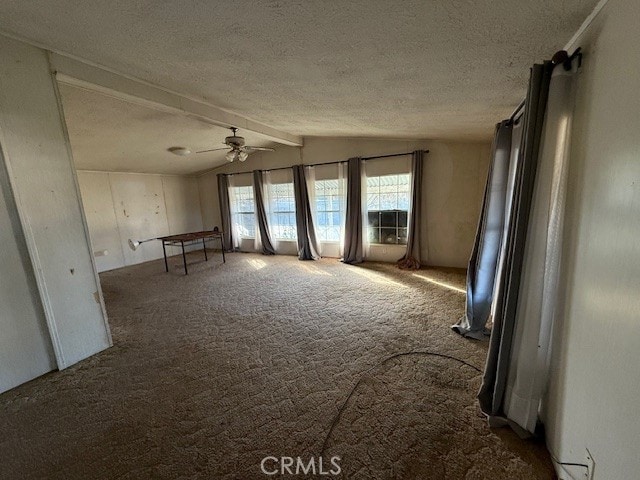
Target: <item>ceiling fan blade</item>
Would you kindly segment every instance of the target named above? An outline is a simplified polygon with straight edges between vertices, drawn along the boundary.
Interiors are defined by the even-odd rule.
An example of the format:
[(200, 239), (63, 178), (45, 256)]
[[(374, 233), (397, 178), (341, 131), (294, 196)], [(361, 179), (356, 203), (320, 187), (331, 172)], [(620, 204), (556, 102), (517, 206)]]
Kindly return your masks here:
[(250, 146), (246, 146), (244, 147), (247, 152), (258, 151), (276, 151), (272, 148), (264, 147), (256, 147)]
[(223, 148), (218, 148), (201, 151), (198, 151), (196, 152), (197, 154), (211, 152), (215, 151), (228, 150), (231, 148), (229, 147), (221, 147)]

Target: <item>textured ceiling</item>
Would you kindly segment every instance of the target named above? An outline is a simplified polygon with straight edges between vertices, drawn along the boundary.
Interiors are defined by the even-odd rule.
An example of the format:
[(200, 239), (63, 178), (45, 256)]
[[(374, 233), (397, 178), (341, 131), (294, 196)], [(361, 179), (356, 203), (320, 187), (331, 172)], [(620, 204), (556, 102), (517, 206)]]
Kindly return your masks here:
[[(60, 85), (64, 111), (75, 163), (78, 169), (91, 170), (175, 174), (191, 174), (209, 170), (225, 163), (225, 151), (191, 155), (184, 157), (172, 154), (166, 150), (174, 146), (188, 147), (193, 151), (222, 147), (224, 138), (231, 134), (230, 130), (212, 125), (181, 115), (164, 112), (133, 104), (98, 93), (65, 85)], [(247, 144), (255, 146), (275, 146), (261, 135), (241, 130), (239, 134), (245, 137)]]
[(598, 0), (409, 0), (405, 1), (377, 0), (326, 1), (290, 0), (189, 1), (111, 0), (78, 2), (74, 0), (0, 0), (0, 29), (58, 51), (65, 52), (170, 89), (207, 100), (213, 104), (294, 134), (309, 135), (476, 139), (488, 139), (494, 123), (509, 113), (524, 95), (529, 65), (552, 55), (568, 41)]

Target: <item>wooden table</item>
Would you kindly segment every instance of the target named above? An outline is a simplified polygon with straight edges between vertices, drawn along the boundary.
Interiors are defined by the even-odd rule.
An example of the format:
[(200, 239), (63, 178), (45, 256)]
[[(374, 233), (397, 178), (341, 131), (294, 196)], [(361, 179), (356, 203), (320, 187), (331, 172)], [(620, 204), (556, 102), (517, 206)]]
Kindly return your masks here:
[(202, 243), (205, 260), (208, 261), (208, 258), (206, 248), (206, 241), (218, 239), (220, 240), (223, 263), (226, 263), (224, 249), (225, 251), (223, 232), (218, 230), (214, 230), (210, 231), (204, 231), (184, 233), (157, 238), (162, 241), (162, 242), (166, 273), (169, 271), (166, 250), (166, 246), (180, 246), (182, 250), (182, 253), (185, 275), (188, 275), (188, 271), (185, 250), (185, 246)]

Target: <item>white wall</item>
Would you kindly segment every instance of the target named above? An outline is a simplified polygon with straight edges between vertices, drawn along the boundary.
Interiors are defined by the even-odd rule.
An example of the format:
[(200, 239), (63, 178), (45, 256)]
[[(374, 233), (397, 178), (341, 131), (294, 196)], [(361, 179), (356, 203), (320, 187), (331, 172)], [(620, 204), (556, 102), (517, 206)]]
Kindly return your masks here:
[(94, 258), (99, 272), (124, 266), (124, 251), (121, 243), (108, 174), (104, 173), (94, 173), (78, 171), (77, 174), (83, 203), (91, 238), (93, 252), (106, 252), (108, 255), (99, 255)]
[[(233, 163), (199, 177), (204, 226), (208, 228), (221, 225), (218, 202), (216, 174), (288, 166), (302, 163), (311, 164), (345, 160), (355, 156), (369, 156), (410, 151), (422, 148), (431, 150), (426, 156), (423, 184), (423, 214), (426, 220), (423, 226), (423, 261), (430, 265), (466, 267), (474, 239), (483, 194), (490, 155), (490, 144), (444, 142), (427, 140), (421, 141), (306, 137), (303, 148), (281, 147), (276, 151), (252, 155), (245, 163)], [(368, 162), (367, 169), (373, 174), (381, 174), (395, 170), (410, 171), (410, 156)], [(395, 262), (404, 252), (404, 246), (372, 246), (368, 259)]]
[[(27, 296), (19, 295), (8, 300), (14, 313), (24, 310), (26, 319), (43, 311), (58, 367), (64, 368), (108, 347), (111, 342), (98, 279), (94, 266), (63, 118), (55, 83), (51, 75), (46, 51), (0, 36), (0, 63), (2, 67), (0, 78), (0, 139), (4, 163), (14, 202), (5, 208), (14, 209), (20, 224), (20, 234), (14, 226), (12, 236), (20, 236), (14, 245), (27, 245), (28, 261), (3, 263), (0, 276), (5, 281), (34, 276), (40, 303), (33, 299), (31, 307), (21, 309)], [(28, 332), (22, 331), (11, 340), (17, 349), (23, 347), (26, 355), (40, 353), (31, 350), (33, 340)], [(7, 332), (1, 328), (0, 335), (6, 341)]]
[(566, 260), (562, 285), (564, 305), (554, 347), (552, 376), (545, 416), (549, 450), (563, 462), (585, 463), (588, 448), (595, 461), (594, 478), (604, 480), (630, 480), (638, 478), (640, 470), (638, 443), (640, 436), (640, 294), (640, 30), (637, 24), (640, 17), (640, 3), (636, 1), (610, 0), (575, 46), (582, 46), (585, 54), (583, 66), (579, 76), (575, 122), (573, 129), (566, 235), (563, 255)]
[[(99, 272), (156, 259), (163, 257), (161, 243), (156, 241), (143, 244), (134, 252), (128, 246), (128, 239), (140, 240), (173, 234), (202, 230), (202, 219), (198, 186), (198, 180), (194, 177), (123, 173), (78, 171), (78, 178), (87, 217), (93, 250), (96, 254), (96, 262)], [(170, 248), (167, 253), (171, 255), (179, 252)], [(108, 251), (108, 255), (100, 255), (104, 250)]]

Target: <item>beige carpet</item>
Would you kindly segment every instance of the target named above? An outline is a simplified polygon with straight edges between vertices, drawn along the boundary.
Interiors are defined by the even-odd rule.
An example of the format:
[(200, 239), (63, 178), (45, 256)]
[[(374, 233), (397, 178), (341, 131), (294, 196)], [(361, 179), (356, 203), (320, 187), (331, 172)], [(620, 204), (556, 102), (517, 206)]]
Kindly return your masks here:
[(389, 265), (346, 266), (332, 259), (303, 263), (292, 257), (230, 254), (223, 266), (217, 256), (205, 263), (194, 252), (189, 276), (183, 276), (178, 258), (171, 259), (172, 271), (165, 275), (162, 260), (101, 274), (115, 347), (62, 372), (51, 373), (0, 396), (0, 479), (102, 479), (173, 478), (228, 479), (303, 478), (262, 475), (259, 465), (264, 456), (318, 457), (329, 427), (354, 384), (364, 376), (327, 441), (326, 457), (340, 456), (341, 479), (553, 479), (552, 468), (543, 445), (520, 441), (507, 429), (490, 432), (475, 400), (481, 375), (464, 364), (440, 357), (404, 356), (372, 369), (391, 354), (421, 349), (453, 355), (482, 368), (487, 344), (464, 340), (448, 328), (464, 311), (463, 273), (436, 268), (404, 273)]

